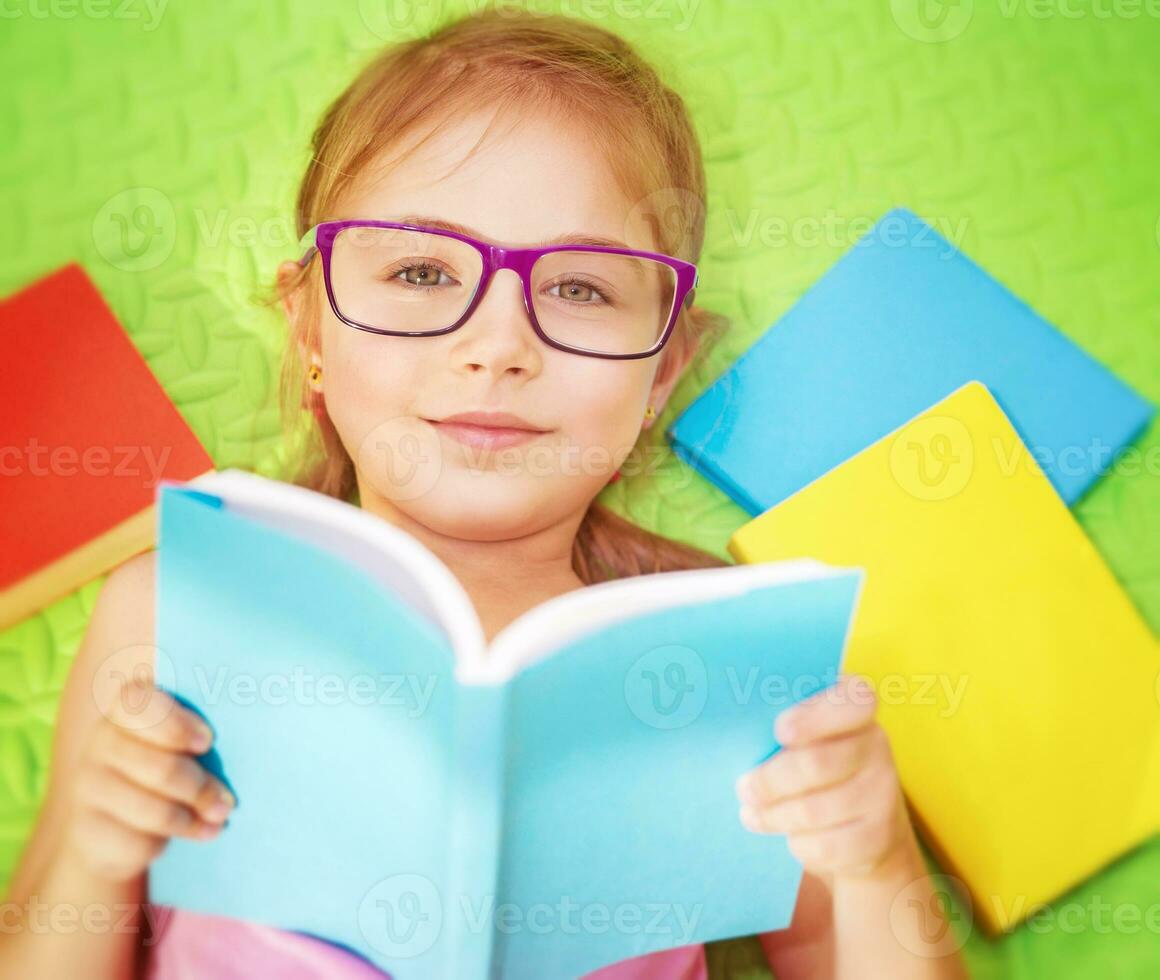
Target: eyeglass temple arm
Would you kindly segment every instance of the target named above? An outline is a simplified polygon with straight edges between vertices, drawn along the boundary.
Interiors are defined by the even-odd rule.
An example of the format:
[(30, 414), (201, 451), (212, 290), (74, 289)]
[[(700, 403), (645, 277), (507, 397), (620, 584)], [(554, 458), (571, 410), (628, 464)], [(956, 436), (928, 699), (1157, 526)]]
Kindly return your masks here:
[(317, 224), (304, 233), (299, 242), (299, 250), (303, 253), (301, 258), (298, 261), (299, 266), (304, 268), (318, 249), (316, 244)]
[(695, 278), (693, 286), (686, 295), (682, 305), (687, 309), (690, 308), (693, 304), (696, 291), (696, 286), (699, 279), (699, 275)]

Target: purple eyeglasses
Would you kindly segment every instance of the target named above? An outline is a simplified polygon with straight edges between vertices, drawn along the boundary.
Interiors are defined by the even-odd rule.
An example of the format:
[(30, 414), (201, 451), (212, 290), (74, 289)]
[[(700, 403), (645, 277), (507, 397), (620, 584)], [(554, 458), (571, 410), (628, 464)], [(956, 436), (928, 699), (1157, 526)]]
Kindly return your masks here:
[(696, 265), (664, 254), (597, 244), (561, 244), (540, 248), (507, 248), (448, 229), (388, 221), (352, 220), (318, 223), (303, 236), (301, 266), (305, 267), (316, 251), (321, 254), (328, 300), (335, 315), (351, 327), (377, 334), (414, 337), (446, 334), (462, 326), (480, 303), (495, 272), (509, 268), (521, 277), (526, 310), (535, 333), (551, 347), (582, 355), (614, 359), (644, 358), (658, 353), (670, 337), (681, 309), (692, 305), (698, 278)]

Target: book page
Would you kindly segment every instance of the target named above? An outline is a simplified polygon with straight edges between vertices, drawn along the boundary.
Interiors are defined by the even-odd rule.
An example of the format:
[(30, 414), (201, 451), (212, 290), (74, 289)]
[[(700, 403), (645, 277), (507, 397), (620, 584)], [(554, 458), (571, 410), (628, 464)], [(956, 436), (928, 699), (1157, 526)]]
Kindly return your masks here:
[[(201, 760), (233, 790), (237, 803), (226, 829), (211, 841), (173, 840), (149, 869), (152, 898), (194, 912), (231, 917), (328, 938), (367, 957), (384, 971), (432, 980), (455, 975), (447, 946), (428, 947), (401, 962), (391, 960), (389, 916), (355, 913), (393, 895), (391, 883), (419, 881), (430, 892), (447, 895), (460, 874), (446, 843), (465, 781), (456, 765), (464, 709), (461, 686), (454, 683), (455, 654), (444, 633), (352, 564), (294, 534), (282, 534), (208, 494), (169, 488), (162, 494), (157, 599), (158, 684), (203, 716), (215, 731), (214, 747)], [(472, 689), (481, 712), (503, 689)]]
[(708, 602), (766, 586), (836, 576), (850, 571), (807, 559), (657, 573), (597, 584), (550, 599), (516, 619), (493, 638), (477, 681), (483, 683), (501, 681), (582, 637), (621, 621), (663, 609)]
[[(496, 906), (565, 910), (579, 922), (591, 911), (648, 910), (649, 929), (567, 930), (513, 930), (497, 936), (497, 961), (521, 965), (529, 977), (575, 977), (633, 955), (787, 927), (791, 919), (802, 868), (786, 848), (785, 836), (752, 834), (738, 822), (735, 779), (779, 748), (772, 727), (780, 711), (836, 681), (861, 580), (860, 572), (848, 571), (640, 613), (583, 637), (522, 670), (508, 685), (504, 822)], [(710, 570), (717, 578), (745, 580), (727, 568)], [(675, 581), (685, 573), (668, 572), (658, 577)]]
[(347, 503), (310, 490), (235, 469), (230, 469), (188, 482), (189, 487), (220, 496), (234, 512), (304, 540), (352, 564), (411, 607), (448, 637), (459, 659), (473, 659), (484, 644), (483, 631), (470, 600), (460, 584), (442, 562), (412, 536), (376, 516)]

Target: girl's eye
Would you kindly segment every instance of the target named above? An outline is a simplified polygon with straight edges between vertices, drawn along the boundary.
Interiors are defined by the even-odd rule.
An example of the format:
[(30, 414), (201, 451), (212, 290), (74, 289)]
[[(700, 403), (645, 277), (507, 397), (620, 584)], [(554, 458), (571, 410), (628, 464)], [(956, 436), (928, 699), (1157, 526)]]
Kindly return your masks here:
[(573, 280), (558, 284), (552, 287), (549, 292), (571, 302), (588, 305), (595, 303), (606, 302), (606, 298), (595, 285), (579, 280)]
[(401, 275), (407, 284), (417, 287), (431, 287), (448, 284), (453, 281), (436, 267), (429, 265), (413, 265), (402, 268), (396, 275)]

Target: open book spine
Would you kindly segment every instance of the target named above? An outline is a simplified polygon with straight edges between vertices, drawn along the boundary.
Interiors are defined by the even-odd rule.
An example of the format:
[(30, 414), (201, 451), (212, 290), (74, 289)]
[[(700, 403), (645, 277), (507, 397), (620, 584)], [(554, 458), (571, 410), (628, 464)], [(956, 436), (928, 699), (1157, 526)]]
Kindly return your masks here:
[(493, 916), (496, 905), (505, 782), (505, 729), (508, 689), (506, 685), (457, 684), (455, 749), (453, 781), (454, 801), (450, 816), (448, 888), (444, 897), (443, 918), (447, 935), (448, 976), (469, 980), (489, 980), (492, 976), (494, 935)]

